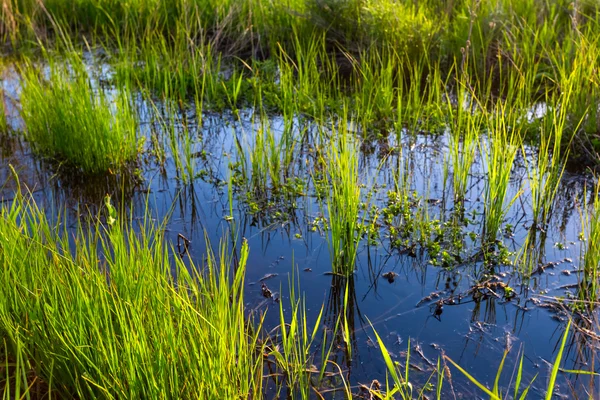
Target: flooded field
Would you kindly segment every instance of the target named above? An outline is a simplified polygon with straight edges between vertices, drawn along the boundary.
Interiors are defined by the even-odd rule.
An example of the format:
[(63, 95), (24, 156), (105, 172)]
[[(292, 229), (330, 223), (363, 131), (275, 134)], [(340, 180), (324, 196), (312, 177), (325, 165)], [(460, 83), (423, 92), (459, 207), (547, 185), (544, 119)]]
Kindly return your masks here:
[[(553, 198), (546, 225), (535, 225), (532, 208), (531, 165), (536, 165), (537, 149), (526, 144), (515, 157), (508, 181), (500, 232), (491, 244), (482, 240), (486, 227), (490, 139), (482, 133), (465, 177), (464, 198), (455, 197), (455, 172), (450, 127), (440, 132), (412, 132), (406, 129), (378, 133), (377, 138), (366, 137), (351, 120), (320, 123), (298, 115), (267, 114), (252, 108), (221, 112), (200, 112), (132, 93), (139, 122), (137, 132), (144, 149), (134, 174), (127, 171), (106, 177), (80, 178), (56, 164), (34, 154), (28, 142), (13, 134), (2, 137), (3, 200), (9, 204), (16, 194), (16, 176), (51, 219), (64, 212), (68, 230), (77, 230), (78, 220), (104, 214), (105, 195), (111, 194), (114, 205), (135, 223), (150, 216), (165, 223), (165, 239), (171, 246), (170, 256), (202, 264), (209, 244), (224, 242), (235, 255), (243, 241), (250, 247), (244, 290), (245, 312), (266, 317), (262, 329), (271, 333), (280, 323), (280, 309), (287, 319), (299, 298), (310, 330), (316, 329), (310, 352), (311, 363), (325, 363), (321, 349), (330, 347), (325, 379), (314, 365), (306, 367), (317, 390), (327, 397), (344, 392), (344, 383), (358, 396), (376, 381), (385, 382), (387, 371), (380, 343), (395, 364), (408, 371), (415, 390), (425, 390), (443, 375), (445, 396), (472, 398), (479, 389), (442, 357), (449, 357), (489, 388), (493, 385), (503, 354), (507, 354), (500, 385), (507, 388), (514, 380), (516, 368), (522, 363), (522, 382), (532, 382), (529, 395), (542, 398), (568, 320), (573, 320), (560, 369), (595, 371), (597, 314), (571, 308), (582, 300), (581, 286), (586, 245), (583, 217), (594, 200), (595, 181), (589, 174), (565, 172)], [(337, 131), (352, 135), (343, 151), (352, 152), (359, 197), (355, 263), (332, 272), (330, 201), (326, 196), (331, 165), (322, 165), (329, 135)], [(3, 76), (7, 120), (13, 133), (25, 129), (20, 111), (21, 79), (13, 67)], [(565, 373), (559, 373), (554, 395), (566, 397), (587, 392), (594, 377)], [(280, 392), (281, 378), (266, 379), (264, 391), (268, 397)], [(111, 74), (110, 68), (87, 63), (90, 71)], [(280, 168), (275, 178), (262, 168)]]
[(0, 388), (5, 398), (208, 399), (308, 398), (411, 399), (599, 398), (597, 357), (600, 343), (598, 268), (600, 264), (600, 71), (600, 7), (593, 2), (348, 0), (230, 1), (194, 0), (5, 0), (0, 13), (0, 213)]

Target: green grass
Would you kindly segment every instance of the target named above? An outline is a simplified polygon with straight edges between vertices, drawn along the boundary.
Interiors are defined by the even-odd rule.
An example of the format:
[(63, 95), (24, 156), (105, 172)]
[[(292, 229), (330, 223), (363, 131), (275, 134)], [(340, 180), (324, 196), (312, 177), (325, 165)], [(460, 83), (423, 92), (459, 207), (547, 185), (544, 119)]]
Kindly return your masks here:
[(2, 283), (0, 310), (1, 332), (7, 344), (9, 358), (26, 362), (38, 377), (51, 385), (49, 390), (57, 394), (82, 398), (158, 398), (168, 394), (174, 398), (228, 398), (253, 397), (261, 392), (262, 376), (261, 346), (258, 341), (260, 326), (247, 319), (243, 301), (243, 285), (248, 246), (241, 246), (238, 263), (234, 264), (226, 246), (222, 245), (218, 254), (208, 253), (205, 264), (189, 268), (165, 243), (161, 228), (147, 218), (142, 222), (139, 233), (134, 233), (133, 224), (120, 218), (116, 212), (111, 211), (106, 225), (99, 222), (87, 227), (81, 225), (73, 236), (47, 220), (43, 212), (26, 196), (20, 196), (9, 206), (2, 205), (0, 227), (2, 246)]
[[(527, 171), (523, 192), (532, 202), (532, 229), (522, 251), (530, 270), (541, 261), (546, 229), (567, 161), (574, 157), (580, 166), (600, 162), (599, 118), (600, 86), (597, 71), (600, 38), (599, 7), (590, 2), (500, 0), (495, 2), (463, 0), (448, 1), (230, 0), (6, 0), (0, 15), (0, 36), (15, 56), (31, 51), (32, 61), (21, 63), (24, 136), (36, 153), (87, 174), (115, 173), (139, 160), (138, 122), (130, 88), (139, 89), (152, 106), (156, 129), (151, 135), (154, 154), (162, 169), (170, 155), (179, 183), (190, 184), (200, 176), (196, 132), (178, 115), (193, 104), (199, 131), (206, 113), (232, 111), (234, 122), (242, 124), (241, 109), (254, 109), (252, 128), (236, 138), (229, 185), (229, 217), (233, 218), (234, 191), (254, 217), (262, 213), (275, 220), (293, 220), (298, 198), (315, 189), (325, 221), (320, 215), (335, 275), (353, 274), (362, 237), (368, 236), (370, 246), (381, 233), (390, 240), (390, 248), (412, 255), (424, 248), (431, 264), (449, 269), (474, 260), (466, 257), (467, 215), (474, 163), (482, 162), (485, 173), (482, 249), (497, 241), (514, 198), (508, 198), (514, 163), (523, 154)], [(213, 396), (222, 384), (224, 397), (251, 397), (262, 390), (262, 363), (252, 352), (260, 327), (246, 321), (241, 303), (220, 317), (227, 296), (239, 301), (243, 276), (231, 272), (230, 254), (210, 255), (203, 274), (189, 273), (177, 259), (175, 279), (167, 273), (168, 256), (159, 227), (145, 226), (138, 235), (126, 221), (79, 228), (73, 245), (29, 200), (20, 199), (8, 210), (1, 229), (19, 256), (1, 253), (11, 264), (3, 279), (22, 279), (23, 285), (5, 288), (5, 328), (9, 342), (6, 372), (17, 397), (27, 391), (28, 380), (16, 378), (32, 371), (61, 393), (107, 397), (152, 397), (160, 389), (183, 396)], [(307, 353), (316, 333), (308, 331), (303, 303), (294, 300), (289, 325), (282, 316), (278, 343), (269, 343), (268, 353), (289, 385), (302, 397), (310, 396), (316, 373), (305, 371), (312, 358)], [(426, 193), (416, 194), (410, 174), (411, 149), (401, 150), (403, 141), (421, 132), (449, 139), (449, 154), (444, 161), (443, 200), (437, 217)], [(360, 145), (389, 145), (379, 167), (397, 154), (393, 187), (382, 209), (370, 208), (371, 188), (364, 186)], [(82, 51), (99, 49), (116, 75), (108, 85), (99, 87), (81, 58)], [(582, 284), (586, 296), (596, 296), (598, 251), (588, 240)], [(413, 397), (408, 377), (391, 365), (391, 385), (377, 397)], [(353, 329), (345, 318), (335, 327), (348, 345)], [(586, 234), (595, 239), (598, 210), (586, 219)], [(540, 118), (528, 118), (528, 111), (541, 101), (547, 113)], [(127, 348), (102, 336), (105, 330), (119, 338), (133, 338)], [(273, 113), (284, 117), (281, 135), (270, 125)], [(249, 359), (237, 366), (223, 346)], [(213, 351), (222, 364), (212, 373), (213, 365), (204, 357)], [(38, 282), (52, 268), (60, 271), (45, 282)], [(57, 300), (78, 297), (82, 300), (66, 306)], [(152, 350), (165, 356), (153, 364), (149, 355)], [(64, 314), (77, 311), (81, 316), (69, 322)], [(168, 342), (149, 332), (161, 328)], [(193, 321), (194, 314), (206, 313), (204, 322)], [(186, 353), (172, 368), (167, 365), (181, 353)], [(67, 324), (66, 335), (59, 335), (58, 324)], [(214, 332), (233, 334), (231, 343)], [(24, 318), (26, 306), (32, 308), (32, 320)], [(134, 321), (144, 329), (134, 331), (127, 321)], [(453, 189), (453, 198), (446, 199), (446, 189)], [(0, 118), (0, 130), (6, 131), (6, 121)], [(109, 271), (109, 286), (105, 275), (91, 271)], [(109, 255), (98, 262), (96, 252)], [(500, 396), (497, 385), (488, 392)], [(41, 330), (42, 321), (54, 330)], [(85, 271), (84, 279), (72, 271)], [(527, 157), (531, 147), (537, 156)]]
[(493, 113), (493, 130), (489, 132), (489, 136), (482, 146), (485, 157), (487, 174), (485, 194), (484, 229), (482, 236), (485, 245), (494, 243), (500, 231), (505, 215), (513, 203), (520, 195), (520, 190), (512, 198), (507, 199), (508, 190), (514, 162), (522, 145), (523, 137), (519, 130), (515, 114), (506, 110), (510, 107), (505, 104), (497, 104)]
[(484, 125), (484, 119), (485, 115), (478, 109), (478, 105), (475, 100), (474, 95), (470, 90), (470, 84), (468, 78), (462, 78), (457, 81), (456, 104), (453, 104), (451, 93), (446, 92), (446, 114), (449, 120), (448, 125), (450, 141), (450, 154), (449, 158), (446, 162), (451, 161), (454, 193), (454, 197), (456, 201), (461, 202), (465, 199), (467, 192), (471, 168), (476, 158), (481, 132)]
[(8, 131), (9, 127), (6, 112), (6, 104), (5, 106), (6, 99), (4, 93), (4, 91), (0, 90), (0, 132), (5, 135)]
[(583, 273), (580, 278), (580, 288), (579, 295), (580, 299), (585, 306), (584, 308), (588, 307), (593, 308), (593, 303), (597, 301), (599, 294), (598, 281), (599, 273), (598, 268), (600, 264), (600, 203), (599, 199), (600, 191), (600, 184), (597, 183), (595, 189), (592, 193), (594, 202), (590, 205), (586, 203), (581, 211), (582, 227), (582, 237), (585, 238), (585, 250), (583, 254)]
[(342, 118), (331, 131), (330, 144), (321, 162), (326, 171), (329, 188), (325, 197), (327, 217), (330, 229), (327, 239), (332, 265), (332, 271), (342, 275), (349, 275), (354, 272), (358, 246), (360, 240), (359, 229), (361, 222), (361, 189), (359, 185), (358, 154), (357, 143), (348, 130), (349, 120)]
[(121, 90), (116, 93), (109, 93), (100, 88), (92, 87), (92, 82), (82, 62), (74, 56), (68, 63), (51, 63), (47, 75), (33, 64), (27, 64), (22, 71), (23, 85), (21, 96), (22, 115), (25, 126), (25, 137), (36, 152), (57, 162), (66, 164), (86, 174), (99, 174), (112, 171), (117, 172), (136, 160), (138, 152), (137, 127), (137, 119), (127, 90)]
[[(509, 388), (504, 393), (499, 385), (500, 379), (504, 368), (504, 364), (509, 351), (510, 350), (506, 350), (500, 362), (492, 389), (490, 389), (480, 382), (446, 355), (444, 359), (451, 363), (456, 368), (474, 384), (486, 394), (492, 400), (499, 400), (505, 398), (508, 394)], [(545, 399), (551, 400), (555, 391), (556, 380), (562, 360), (563, 353), (567, 344), (567, 340), (571, 326), (571, 319), (565, 329), (560, 342), (557, 346), (558, 349), (547, 384)], [(515, 366), (516, 372), (516, 376), (513, 374), (515, 381), (510, 384), (514, 386), (514, 399), (526, 399), (530, 389), (537, 375), (525, 386), (521, 390), (521, 384), (523, 368), (523, 355), (522, 353), (518, 366)], [(571, 373), (577, 374), (582, 371), (568, 371)]]

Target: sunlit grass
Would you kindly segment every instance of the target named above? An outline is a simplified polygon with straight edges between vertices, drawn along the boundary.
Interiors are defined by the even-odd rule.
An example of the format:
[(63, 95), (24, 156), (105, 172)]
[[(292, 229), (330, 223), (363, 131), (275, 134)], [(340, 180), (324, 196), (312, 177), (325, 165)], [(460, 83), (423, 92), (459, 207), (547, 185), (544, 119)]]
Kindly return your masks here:
[(522, 145), (523, 135), (518, 129), (516, 115), (507, 110), (510, 106), (503, 103), (496, 105), (493, 116), (492, 129), (489, 133), (489, 137), (482, 142), (483, 152), (485, 156), (487, 176), (485, 194), (485, 219), (483, 237), (484, 245), (494, 243), (502, 225), (504, 217), (512, 204), (522, 192), (518, 191), (512, 198), (507, 198), (510, 180), (512, 175), (514, 162)]
[(348, 128), (349, 120), (342, 118), (331, 132), (330, 145), (326, 151), (326, 158), (321, 161), (327, 172), (328, 177), (329, 189), (326, 195), (326, 212), (330, 229), (327, 241), (332, 264), (333, 272), (343, 275), (353, 274), (358, 248), (359, 238), (361, 191), (359, 183), (358, 152), (356, 141), (350, 134)]
[(52, 391), (83, 398), (120, 398), (161, 397), (165, 392), (180, 397), (249, 397), (261, 392), (262, 362), (258, 333), (260, 328), (247, 319), (243, 301), (243, 286), (248, 247), (242, 245), (237, 264), (233, 264), (232, 255), (223, 244), (218, 254), (209, 253), (205, 264), (191, 269), (178, 257), (174, 257), (163, 236), (161, 228), (146, 217), (137, 234), (132, 224), (121, 219), (107, 201), (107, 225), (98, 222), (89, 227), (80, 226), (73, 236), (49, 222), (44, 213), (27, 196), (18, 197), (8, 206), (3, 206), (0, 227), (2, 248), (11, 250), (2, 253), (0, 321), (10, 357), (29, 363), (39, 377), (50, 383)]
[(137, 119), (127, 90), (123, 89), (116, 92), (108, 92), (99, 87), (94, 87), (83, 64), (75, 56), (70, 63), (51, 63), (47, 72), (29, 63), (23, 71), (23, 89), (21, 95), (22, 114), (25, 125), (25, 136), (35, 151), (60, 163), (65, 163), (86, 173), (96, 174), (119, 170), (136, 160), (138, 152), (137, 127)]
[(592, 193), (592, 205), (584, 204), (581, 211), (582, 225), (582, 236), (585, 240), (583, 259), (583, 273), (580, 278), (580, 290), (579, 295), (582, 302), (586, 307), (596, 302), (599, 296), (598, 285), (600, 258), (600, 183), (597, 183)]

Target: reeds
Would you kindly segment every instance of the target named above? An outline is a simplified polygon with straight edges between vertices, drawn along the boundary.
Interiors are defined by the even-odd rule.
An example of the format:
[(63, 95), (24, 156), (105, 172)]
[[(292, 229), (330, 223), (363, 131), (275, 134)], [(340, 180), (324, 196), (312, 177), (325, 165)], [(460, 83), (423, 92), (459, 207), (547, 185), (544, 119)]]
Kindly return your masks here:
[(99, 87), (94, 87), (84, 65), (75, 57), (68, 63), (64, 64), (50, 63), (48, 75), (32, 64), (28, 64), (23, 71), (23, 89), (21, 94), (22, 116), (26, 127), (25, 136), (35, 151), (60, 163), (65, 163), (86, 173), (97, 174), (120, 170), (136, 159), (138, 153), (137, 128), (136, 116), (127, 89), (111, 93)]

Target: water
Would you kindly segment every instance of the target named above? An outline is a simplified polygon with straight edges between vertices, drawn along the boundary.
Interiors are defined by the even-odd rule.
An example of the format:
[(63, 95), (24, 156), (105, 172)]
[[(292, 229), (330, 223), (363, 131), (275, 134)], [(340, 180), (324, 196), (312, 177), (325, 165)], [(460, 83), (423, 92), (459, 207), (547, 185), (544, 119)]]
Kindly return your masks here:
[[(174, 157), (167, 144), (164, 160), (154, 155), (153, 141), (167, 143), (167, 134), (155, 123), (152, 105), (139, 95), (140, 135), (145, 138), (145, 153), (139, 166), (141, 179), (126, 175), (90, 180), (64, 176), (55, 166), (33, 155), (26, 143), (14, 135), (1, 137), (0, 179), (4, 182), (2, 197), (9, 201), (16, 188), (9, 165), (17, 171), (22, 185), (26, 185), (51, 215), (64, 206), (72, 224), (85, 213), (97, 214), (107, 193), (113, 194), (114, 203), (140, 219), (147, 207), (158, 221), (170, 214), (166, 237), (176, 248), (180, 234), (191, 241), (187, 251), (196, 264), (201, 264), (206, 250), (205, 234), (213, 246), (227, 240), (231, 249), (245, 237), (250, 247), (246, 280), (246, 303), (249, 311), (266, 313), (266, 328), (277, 326), (279, 302), (263, 297), (261, 278), (289, 312), (290, 281), (299, 288), (306, 303), (309, 323), (313, 323), (324, 305), (324, 320), (315, 348), (319, 352), (324, 330), (332, 328), (343, 308), (346, 284), (349, 288), (348, 317), (351, 333), (351, 358), (338, 337), (333, 358), (357, 393), (359, 384), (370, 385), (373, 378), (385, 382), (386, 369), (372, 327), (376, 329), (393, 358), (405, 366), (407, 350), (410, 346), (410, 377), (419, 387), (430, 377), (441, 354), (450, 357), (488, 387), (492, 386), (504, 350), (511, 347), (501, 381), (505, 388), (509, 384), (520, 350), (524, 355), (524, 383), (538, 375), (531, 389), (532, 398), (543, 397), (550, 367), (565, 328), (566, 317), (551, 303), (577, 293), (578, 270), (582, 253), (580, 212), (585, 214), (584, 204), (590, 200), (589, 179), (582, 175), (567, 173), (558, 191), (549, 226), (536, 243), (544, 264), (557, 262), (525, 278), (508, 265), (487, 269), (476, 255), (480, 239), (468, 237), (481, 233), (486, 168), (480, 156), (472, 167), (464, 213), (472, 220), (459, 233), (465, 245), (462, 262), (448, 267), (431, 265), (428, 253), (418, 245), (413, 254), (393, 249), (383, 226), (375, 245), (361, 241), (355, 273), (347, 280), (331, 274), (331, 263), (325, 233), (311, 224), (322, 212), (311, 182), (307, 195), (291, 199), (260, 203), (258, 212), (253, 212), (244, 187), (235, 187), (231, 214), (227, 183), (232, 175), (230, 164), (239, 160), (239, 147), (249, 157), (259, 126), (252, 109), (241, 110), (239, 119), (231, 112), (202, 114), (202, 127), (196, 125), (196, 111), (191, 107), (178, 114), (176, 135), (182, 135), (184, 124), (189, 129), (194, 176), (190, 184), (181, 184)], [(394, 171), (402, 170), (420, 203), (412, 205), (414, 212), (429, 212), (430, 218), (448, 222), (455, 214), (451, 188), (451, 165), (448, 179), (444, 184), (444, 163), (448, 158), (448, 134), (432, 135), (392, 134), (361, 144), (360, 169), (365, 194), (371, 187), (377, 188), (369, 204), (382, 208), (394, 183)], [(510, 251), (518, 252), (531, 225), (531, 201), (527, 183), (526, 163), (520, 158), (513, 169), (509, 198), (523, 188), (523, 193), (508, 212), (504, 226), (513, 226), (503, 240)], [(290, 174), (309, 182), (314, 178), (306, 164), (318, 149), (317, 130), (313, 123), (297, 117), (293, 122), (298, 147)], [(598, 343), (580, 329), (571, 334), (562, 365), (563, 369), (597, 369), (593, 363)], [(23, 128), (18, 115), (19, 76), (10, 69), (3, 77), (2, 86), (7, 96), (7, 113), (14, 132)], [(443, 386), (448, 397), (469, 398), (482, 394), (451, 366), (452, 376)], [(560, 374), (556, 392), (567, 398), (591, 389), (589, 377)], [(278, 139), (286, 124), (281, 116), (270, 116), (269, 125)], [(517, 296), (509, 300), (504, 295), (504, 286), (513, 288)], [(391, 271), (397, 274), (392, 283), (381, 276)], [(597, 333), (594, 321), (585, 328)], [(341, 381), (333, 379), (328, 384), (339, 387)], [(267, 390), (273, 390), (273, 382), (267, 382)], [(333, 388), (321, 388), (325, 394)], [(582, 317), (580, 327), (587, 323)]]

